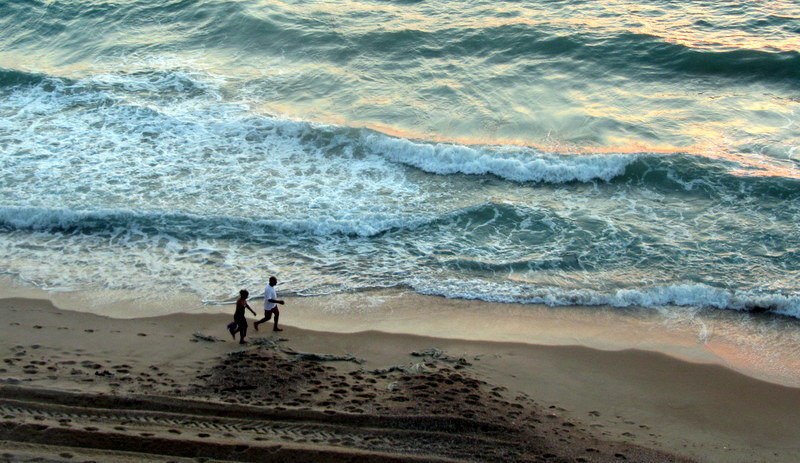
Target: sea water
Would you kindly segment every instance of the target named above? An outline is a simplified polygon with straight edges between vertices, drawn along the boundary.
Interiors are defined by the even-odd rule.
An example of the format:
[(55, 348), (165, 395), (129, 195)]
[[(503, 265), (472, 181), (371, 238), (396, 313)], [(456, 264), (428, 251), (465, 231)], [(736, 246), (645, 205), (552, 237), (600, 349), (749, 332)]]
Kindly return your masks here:
[(282, 279), (281, 296), (315, 296), (394, 288), (453, 298), (529, 304), (764, 311), (800, 318), (800, 6), (797, 2), (580, 0), (500, 1), (330, 1), (212, 0), (64, 1), (6, 0), (0, 8), (0, 271), (48, 291), (117, 290), (140, 295), (190, 293), (199, 301), (228, 300), (243, 287), (260, 288), (271, 274)]

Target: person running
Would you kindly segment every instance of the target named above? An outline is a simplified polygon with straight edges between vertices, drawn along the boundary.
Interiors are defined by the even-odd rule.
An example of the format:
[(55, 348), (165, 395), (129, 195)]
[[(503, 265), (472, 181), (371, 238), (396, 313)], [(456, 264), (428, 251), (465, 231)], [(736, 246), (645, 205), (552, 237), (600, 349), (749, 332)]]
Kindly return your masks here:
[(279, 311), (277, 305), (279, 304), (283, 305), (285, 301), (277, 299), (277, 295), (275, 289), (275, 285), (279, 282), (275, 276), (271, 276), (269, 279), (269, 284), (266, 286), (264, 294), (264, 305), (265, 315), (263, 319), (254, 322), (254, 327), (257, 332), (258, 330), (258, 324), (269, 321), (274, 316), (274, 322), (273, 331), (284, 331), (278, 327)]
[(234, 324), (229, 325), (229, 330), (234, 340), (237, 332), (240, 334), (240, 344), (246, 344), (245, 338), (247, 333), (248, 324), (245, 315), (245, 309), (249, 310), (254, 316), (258, 316), (249, 305), (247, 301), (249, 294), (248, 290), (242, 289), (240, 292), (240, 296), (236, 303), (236, 307), (234, 315)]

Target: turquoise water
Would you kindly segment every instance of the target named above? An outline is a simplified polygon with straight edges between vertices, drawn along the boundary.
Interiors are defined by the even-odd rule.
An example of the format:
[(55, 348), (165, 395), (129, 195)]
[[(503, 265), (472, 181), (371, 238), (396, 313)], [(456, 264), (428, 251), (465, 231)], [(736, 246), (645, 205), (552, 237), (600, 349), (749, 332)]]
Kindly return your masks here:
[(268, 275), (277, 274), (286, 282), (282, 293), (309, 296), (375, 288), (408, 287), (421, 293), (504, 302), (769, 310), (800, 317), (800, 115), (800, 5), (792, 2), (560, 1), (521, 2), (377, 1), (372, 2), (164, 1), (11, 1), (0, 3), (0, 253), (3, 271), (48, 290), (132, 289), (147, 294), (189, 291), (204, 301), (230, 297), (241, 287), (260, 287)]

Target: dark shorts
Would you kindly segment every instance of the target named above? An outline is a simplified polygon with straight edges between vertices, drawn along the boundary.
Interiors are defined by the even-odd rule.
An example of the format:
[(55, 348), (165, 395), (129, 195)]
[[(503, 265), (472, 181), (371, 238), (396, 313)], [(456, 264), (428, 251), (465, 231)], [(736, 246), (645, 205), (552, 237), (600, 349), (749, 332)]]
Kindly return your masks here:
[(272, 319), (273, 315), (276, 315), (276, 321), (279, 313), (277, 307), (271, 309), (267, 310), (265, 308), (265, 314), (264, 319), (261, 320), (263, 321), (267, 321)]
[(248, 326), (247, 323), (246, 318), (234, 318), (234, 321), (241, 330), (241, 328), (245, 328)]

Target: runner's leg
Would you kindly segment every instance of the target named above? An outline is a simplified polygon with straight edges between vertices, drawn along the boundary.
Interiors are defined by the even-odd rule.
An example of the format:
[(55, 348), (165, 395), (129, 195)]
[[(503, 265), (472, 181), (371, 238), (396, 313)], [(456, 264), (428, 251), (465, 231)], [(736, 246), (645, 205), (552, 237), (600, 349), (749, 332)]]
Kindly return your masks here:
[(277, 307), (276, 307), (271, 310), (274, 314), (274, 324), (273, 331), (281, 331), (283, 330), (278, 327), (279, 311)]
[(271, 311), (266, 311), (265, 309), (265, 315), (262, 319), (255, 322), (254, 323), (254, 327), (257, 332), (258, 330), (258, 325), (262, 323), (266, 322), (270, 320), (272, 315)]

